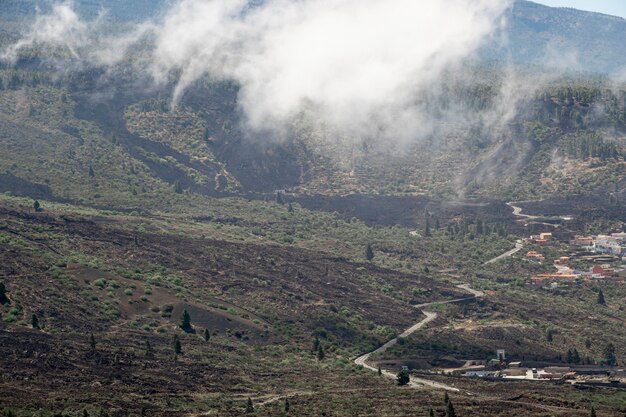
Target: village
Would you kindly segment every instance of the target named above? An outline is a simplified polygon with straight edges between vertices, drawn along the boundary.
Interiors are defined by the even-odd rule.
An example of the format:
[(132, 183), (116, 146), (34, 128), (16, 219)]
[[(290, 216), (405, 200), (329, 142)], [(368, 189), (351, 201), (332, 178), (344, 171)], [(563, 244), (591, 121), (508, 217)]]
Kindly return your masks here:
[(505, 350), (497, 350), (497, 357), (490, 360), (475, 360), (467, 361), (464, 366), (460, 368), (443, 370), (445, 374), (503, 381), (525, 380), (532, 381), (546, 381), (566, 383), (584, 386), (608, 387), (626, 389), (626, 371), (623, 367), (611, 366), (603, 364), (584, 364), (582, 360), (572, 359), (569, 364), (534, 361), (517, 361), (507, 362)]
[[(626, 233), (622, 232), (607, 235), (582, 236), (577, 235), (569, 241), (566, 249), (567, 255), (553, 260), (553, 265), (557, 270), (552, 273), (544, 273), (533, 275), (527, 283), (530, 287), (556, 289), (560, 287), (583, 283), (626, 282)], [(525, 259), (530, 262), (542, 264), (546, 261), (546, 256), (541, 252), (542, 247), (554, 249), (561, 242), (556, 242), (551, 233), (542, 233), (523, 240), (524, 243), (539, 246), (537, 250), (530, 250), (525, 254)]]

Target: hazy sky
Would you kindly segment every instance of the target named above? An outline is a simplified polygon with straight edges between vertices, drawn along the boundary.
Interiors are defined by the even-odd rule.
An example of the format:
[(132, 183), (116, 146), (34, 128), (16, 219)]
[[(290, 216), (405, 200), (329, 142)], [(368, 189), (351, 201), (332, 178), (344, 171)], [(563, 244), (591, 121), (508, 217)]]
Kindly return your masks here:
[(555, 7), (571, 7), (582, 10), (586, 10), (619, 16), (626, 18), (626, 0), (535, 0), (536, 2)]

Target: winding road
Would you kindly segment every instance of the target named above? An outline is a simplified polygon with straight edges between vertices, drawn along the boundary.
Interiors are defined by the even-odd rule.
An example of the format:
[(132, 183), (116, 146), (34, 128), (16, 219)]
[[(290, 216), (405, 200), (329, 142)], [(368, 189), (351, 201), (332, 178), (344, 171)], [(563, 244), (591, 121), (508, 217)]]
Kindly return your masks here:
[[(421, 304), (414, 307), (420, 309), (426, 317), (406, 330), (397, 337), (387, 342), (375, 350), (360, 356), (354, 360), (354, 363), (374, 372), (378, 372), (378, 369), (372, 366), (367, 363), (371, 355), (384, 352), (393, 346), (397, 344), (399, 339), (408, 337), (429, 323), (433, 321), (438, 317), (437, 313), (423, 310), (426, 307), (438, 304), (448, 304), (461, 302), (475, 299), (484, 296), (483, 292), (471, 288), (469, 284), (462, 284), (457, 287), (470, 293), (473, 296), (458, 299)], [(449, 385), (412, 376), (408, 386), (415, 388), (419, 388), (426, 386), (437, 389), (458, 392), (458, 389)], [(395, 380), (396, 374), (382, 369), (382, 376)]]
[(513, 215), (519, 217), (525, 217), (523, 218), (534, 219), (539, 217), (537, 216), (530, 215), (524, 214), (522, 214), (522, 208), (514, 205), (516, 203), (512, 202), (508, 202), (507, 205), (513, 209)]
[(485, 262), (483, 265), (487, 265), (498, 261), (507, 257), (509, 257), (518, 252), (523, 248), (523, 244), (521, 240), (518, 240), (515, 245), (515, 248), (500, 255), (496, 257)]
[[(517, 240), (514, 248), (498, 256), (483, 263), (483, 265), (487, 265), (498, 261), (505, 258), (509, 257), (518, 252), (523, 248), (523, 243), (521, 240)], [(514, 202), (508, 202), (507, 205), (513, 209), (513, 215), (517, 217), (521, 217), (527, 219), (535, 219), (539, 217), (530, 215), (522, 214), (522, 208), (514, 205)]]

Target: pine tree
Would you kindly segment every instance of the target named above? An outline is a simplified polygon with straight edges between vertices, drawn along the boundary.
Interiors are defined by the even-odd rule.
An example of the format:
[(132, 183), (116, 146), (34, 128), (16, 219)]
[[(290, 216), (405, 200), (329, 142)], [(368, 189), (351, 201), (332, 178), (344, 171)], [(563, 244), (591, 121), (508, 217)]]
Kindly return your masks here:
[(38, 321), (38, 317), (34, 314), (33, 313), (31, 322), (32, 324), (32, 328), (35, 329), (40, 329), (39, 323)]
[(444, 404), (448, 404), (450, 400), (449, 401), (449, 396), (447, 390), (444, 394)]
[(88, 171), (89, 176), (93, 178), (95, 175), (95, 173), (92, 166), (90, 164)]
[(153, 358), (154, 356), (154, 351), (150, 342), (148, 341), (146, 341), (145, 348), (145, 356), (148, 358)]
[(182, 354), (182, 345), (178, 336), (179, 335), (174, 335), (173, 341), (174, 351), (176, 355)]
[(403, 386), (409, 384), (410, 380), (410, 376), (408, 371), (405, 368), (398, 373), (396, 378), (397, 382), (398, 385)]
[(246, 406), (246, 413), (253, 413), (254, 411), (254, 407), (251, 398), (248, 398)]
[(325, 357), (325, 353), (322, 345), (321, 344), (318, 346), (317, 355), (317, 360), (320, 361), (324, 360)]
[(590, 414), (590, 417), (596, 417), (596, 412), (594, 407), (592, 406)]
[(581, 359), (579, 353), (575, 347), (572, 352), (572, 359), (573, 363), (578, 364), (580, 364)]
[(33, 203), (33, 207), (35, 211), (39, 212), (41, 209), (41, 205), (39, 201), (37, 200), (36, 199)]
[(368, 244), (366, 248), (365, 254), (368, 261), (372, 261), (374, 257), (374, 253), (371, 244)]
[(597, 302), (597, 304), (602, 305), (606, 305), (606, 303), (604, 295), (602, 290), (600, 288), (598, 291)]
[(435, 417), (434, 410), (431, 408), (429, 408), (429, 417)]
[(426, 237), (430, 237), (432, 236), (430, 228), (430, 222), (428, 216), (426, 219), (424, 231), (424, 236)]
[(203, 337), (206, 343), (207, 342), (210, 340), (210, 333), (208, 329), (205, 329), (203, 335)]
[(288, 211), (289, 213), (293, 213), (294, 211), (292, 203), (290, 202), (288, 205)]
[(378, 376), (382, 376), (382, 370), (380, 366), (378, 368)]
[(179, 326), (181, 329), (187, 333), (191, 333), (193, 332), (193, 328), (191, 325), (191, 318), (187, 310), (184, 310), (181, 316), (181, 322)]
[(174, 189), (177, 194), (182, 194), (183, 192), (183, 187), (180, 181), (178, 180), (177, 179), (174, 183)]
[(320, 345), (320, 341), (318, 337), (316, 336), (313, 341), (312, 346), (312, 352), (317, 352), (319, 349)]
[(285, 399), (284, 411), (287, 413), (290, 411), (290, 403), (288, 398)]
[(276, 203), (281, 204), (279, 205), (284, 205), (284, 201), (282, 197), (282, 193), (278, 192), (276, 194)]
[(6, 295), (6, 288), (4, 283), (2, 282), (0, 282), (0, 305), (8, 304), (9, 302), (9, 300), (7, 296)]
[(616, 356), (616, 349), (613, 343), (608, 343), (604, 349), (604, 354), (606, 362), (609, 366), (615, 366), (617, 361)]
[(573, 364), (573, 353), (571, 349), (567, 351), (567, 363), (571, 364), (572, 362)]
[(451, 401), (449, 401), (447, 407), (446, 417), (456, 417), (455, 411), (453, 405)]
[(89, 338), (90, 345), (90, 349), (93, 351), (97, 350), (96, 349), (96, 340), (93, 334), (90, 334), (90, 340)]

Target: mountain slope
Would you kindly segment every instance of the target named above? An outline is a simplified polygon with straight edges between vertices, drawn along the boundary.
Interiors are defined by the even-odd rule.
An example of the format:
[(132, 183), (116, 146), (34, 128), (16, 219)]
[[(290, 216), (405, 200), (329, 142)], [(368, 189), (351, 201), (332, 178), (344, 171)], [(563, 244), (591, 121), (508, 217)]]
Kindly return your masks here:
[(527, 1), (516, 0), (506, 16), (508, 24), (495, 38), (504, 40), (502, 45), (491, 41), (482, 52), (486, 57), (498, 59), (512, 58), (514, 62), (522, 64), (534, 64), (544, 66), (555, 66), (564, 70), (578, 70), (595, 72), (618, 73), (626, 69), (626, 22), (623, 18), (569, 8), (554, 8)]

